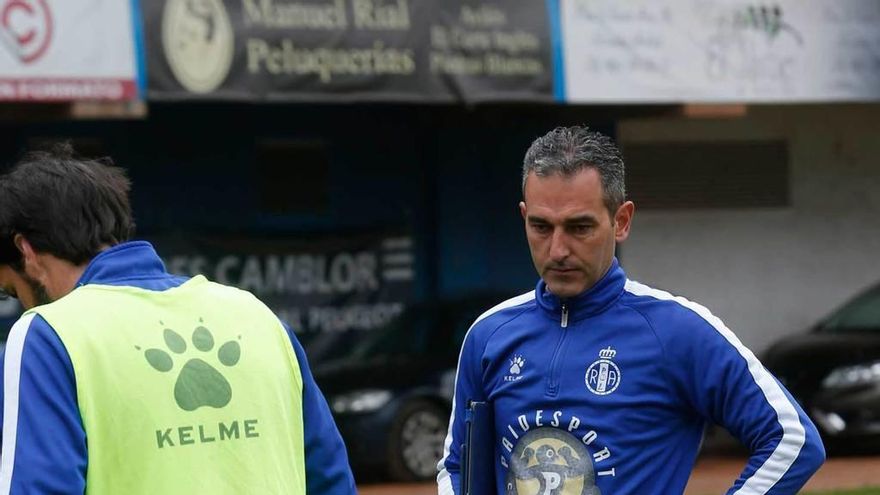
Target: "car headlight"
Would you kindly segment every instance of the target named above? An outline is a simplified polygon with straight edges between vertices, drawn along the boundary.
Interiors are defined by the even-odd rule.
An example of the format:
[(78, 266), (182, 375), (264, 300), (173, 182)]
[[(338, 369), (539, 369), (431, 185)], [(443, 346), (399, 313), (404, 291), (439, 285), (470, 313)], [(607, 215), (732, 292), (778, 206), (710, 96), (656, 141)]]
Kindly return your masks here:
[(355, 392), (349, 393), (337, 396), (331, 400), (331, 406), (334, 412), (339, 413), (355, 413), (372, 412), (386, 405), (392, 399), (392, 393), (387, 390), (362, 390)]
[(871, 384), (880, 384), (880, 360), (876, 362), (836, 368), (823, 380), (822, 385), (826, 388), (837, 388)]

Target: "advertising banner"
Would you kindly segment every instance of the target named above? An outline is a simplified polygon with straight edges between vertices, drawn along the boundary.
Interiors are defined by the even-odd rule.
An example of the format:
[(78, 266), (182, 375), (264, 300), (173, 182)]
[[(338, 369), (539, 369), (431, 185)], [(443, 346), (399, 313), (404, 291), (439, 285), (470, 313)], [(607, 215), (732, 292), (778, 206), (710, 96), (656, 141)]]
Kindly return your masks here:
[(552, 100), (552, 70), (546, 3), (529, 0), (506, 0), (425, 2), (410, 0), (167, 0), (142, 3), (145, 22), (149, 73), (149, 99), (224, 99), (250, 101), (485, 101), (489, 100), (544, 101)]
[(132, 100), (138, 98), (136, 36), (135, 27), (140, 25), (132, 16), (138, 13), (127, 0), (89, 2), (66, 0), (0, 0), (0, 101)]
[(778, 0), (772, 3), (758, 3), (742, 0), (559, 0), (565, 78), (562, 98), (571, 103), (604, 102), (764, 102), (859, 101), (880, 100), (880, 3), (876, 0)]
[(211, 280), (252, 292), (298, 333), (342, 333), (352, 331), (369, 331), (387, 324), (401, 313), (412, 298), (416, 273), (411, 236), (363, 234), (354, 236), (328, 235), (305, 240), (204, 238), (150, 238), (164, 258), (169, 272), (184, 275), (203, 274)]

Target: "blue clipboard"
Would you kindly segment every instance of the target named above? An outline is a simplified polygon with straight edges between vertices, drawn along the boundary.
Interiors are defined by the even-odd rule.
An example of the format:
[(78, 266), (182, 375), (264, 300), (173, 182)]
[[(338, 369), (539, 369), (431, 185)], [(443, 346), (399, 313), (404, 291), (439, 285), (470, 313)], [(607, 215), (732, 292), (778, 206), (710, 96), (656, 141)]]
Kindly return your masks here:
[(494, 416), (492, 404), (488, 402), (468, 401), (465, 417), (466, 425), (466, 431), (465, 444), (462, 446), (461, 495), (495, 495), (495, 473)]

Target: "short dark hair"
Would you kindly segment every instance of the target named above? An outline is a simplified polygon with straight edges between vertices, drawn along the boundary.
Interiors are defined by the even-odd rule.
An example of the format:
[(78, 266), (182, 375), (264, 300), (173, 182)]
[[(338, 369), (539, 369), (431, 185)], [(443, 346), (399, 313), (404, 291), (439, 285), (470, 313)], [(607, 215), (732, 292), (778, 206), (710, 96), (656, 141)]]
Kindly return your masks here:
[(559, 127), (536, 139), (525, 154), (522, 171), (522, 186), (524, 195), (526, 180), (530, 172), (534, 172), (539, 178), (557, 174), (570, 176), (587, 168), (597, 169), (601, 179), (603, 190), (603, 201), (612, 217), (625, 199), (625, 169), (622, 156), (618, 148), (609, 137), (583, 126)]
[(114, 166), (109, 158), (89, 160), (76, 157), (72, 145), (61, 142), (48, 150), (28, 153), (6, 173), (0, 176), (0, 262), (21, 270), (21, 254), (14, 243), (15, 234), (21, 234), (29, 241), (36, 251), (46, 253), (78, 265), (90, 261), (105, 245), (114, 245), (129, 239), (134, 235), (134, 225), (129, 200), (130, 182), (123, 170)]

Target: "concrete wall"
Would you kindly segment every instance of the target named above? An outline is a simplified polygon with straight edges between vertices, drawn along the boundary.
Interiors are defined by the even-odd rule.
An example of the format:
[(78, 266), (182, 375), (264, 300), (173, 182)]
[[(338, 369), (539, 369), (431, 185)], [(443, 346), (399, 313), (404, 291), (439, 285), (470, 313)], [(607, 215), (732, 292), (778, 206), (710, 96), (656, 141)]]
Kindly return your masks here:
[(631, 237), (622, 247), (621, 254), (630, 278), (682, 295), (705, 305), (718, 316), (752, 349), (758, 353), (778, 338), (804, 330), (859, 291), (880, 281), (880, 105), (832, 105), (824, 106), (779, 106), (750, 108), (747, 117), (730, 119), (694, 119), (672, 118), (621, 121), (617, 137), (625, 149), (626, 143), (647, 142), (785, 139), (789, 144), (791, 206), (777, 209), (637, 211)]

